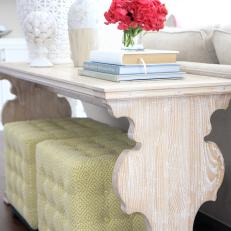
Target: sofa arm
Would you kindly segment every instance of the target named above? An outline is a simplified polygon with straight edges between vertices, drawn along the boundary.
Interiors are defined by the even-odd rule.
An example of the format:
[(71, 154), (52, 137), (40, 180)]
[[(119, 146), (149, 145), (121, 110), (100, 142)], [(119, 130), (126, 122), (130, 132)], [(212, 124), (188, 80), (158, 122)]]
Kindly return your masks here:
[(231, 65), (212, 64), (203, 63), (189, 62), (178, 62), (179, 65), (180, 63), (181, 69), (181, 70), (187, 73), (192, 74), (210, 76), (224, 78), (231, 78)]

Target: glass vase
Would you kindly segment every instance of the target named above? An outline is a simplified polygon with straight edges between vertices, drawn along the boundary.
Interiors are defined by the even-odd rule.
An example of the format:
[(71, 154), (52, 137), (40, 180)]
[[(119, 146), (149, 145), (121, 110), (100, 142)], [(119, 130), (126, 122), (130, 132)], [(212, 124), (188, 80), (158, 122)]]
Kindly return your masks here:
[(144, 50), (143, 42), (142, 40), (143, 36), (143, 32), (142, 30), (138, 30), (138, 31), (135, 29), (131, 29), (123, 31), (122, 45), (122, 49), (125, 50)]

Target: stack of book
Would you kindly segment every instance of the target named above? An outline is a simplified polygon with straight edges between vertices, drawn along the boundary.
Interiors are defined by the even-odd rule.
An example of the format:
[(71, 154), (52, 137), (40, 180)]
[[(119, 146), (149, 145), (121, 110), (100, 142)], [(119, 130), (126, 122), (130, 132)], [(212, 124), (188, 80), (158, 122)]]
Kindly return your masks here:
[(81, 75), (96, 78), (112, 81), (123, 81), (136, 80), (159, 79), (178, 79), (183, 77), (183, 74), (180, 70), (180, 66), (176, 62), (177, 51), (160, 51), (156, 50), (132, 51), (121, 50), (115, 51), (107, 51), (95, 50), (90, 53), (90, 57), (89, 61), (84, 62), (83, 69), (79, 71)]

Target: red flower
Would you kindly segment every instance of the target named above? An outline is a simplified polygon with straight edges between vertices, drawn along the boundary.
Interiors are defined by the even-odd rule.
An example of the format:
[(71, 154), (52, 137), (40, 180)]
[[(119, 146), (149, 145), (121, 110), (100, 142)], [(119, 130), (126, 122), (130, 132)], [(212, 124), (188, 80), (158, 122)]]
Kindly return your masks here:
[(118, 23), (118, 29), (123, 30), (128, 30), (130, 27), (135, 29), (139, 27), (140, 28), (147, 31), (154, 31), (162, 29), (164, 27), (164, 23), (166, 19), (166, 15), (168, 14), (167, 10), (164, 4), (163, 4), (158, 0), (113, 0), (109, 9), (104, 15), (107, 22), (104, 24), (113, 24)]

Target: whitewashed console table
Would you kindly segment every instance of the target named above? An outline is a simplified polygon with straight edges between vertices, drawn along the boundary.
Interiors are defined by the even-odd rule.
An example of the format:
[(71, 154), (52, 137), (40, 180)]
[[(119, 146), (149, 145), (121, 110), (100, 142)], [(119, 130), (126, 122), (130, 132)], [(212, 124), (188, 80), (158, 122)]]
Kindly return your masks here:
[(63, 95), (106, 107), (115, 117), (127, 117), (130, 122), (129, 137), (135, 140), (137, 144), (133, 150), (125, 150), (118, 159), (114, 170), (113, 179), (114, 189), (121, 201), (123, 210), (128, 213), (139, 212), (145, 215), (147, 219), (147, 230), (158, 231), (192, 231), (194, 219), (199, 208), (204, 202), (216, 199), (217, 192), (223, 180), (224, 168), (223, 158), (216, 145), (211, 142), (205, 142), (204, 137), (211, 132), (210, 116), (218, 109), (227, 109), (231, 95), (231, 80), (202, 76), (186, 75), (185, 80), (143, 81), (116, 83), (79, 76), (77, 70), (70, 66), (59, 66), (48, 69), (33, 69), (24, 64), (0, 64), (0, 79), (8, 79), (12, 85), (12, 91), (16, 98), (12, 101), (8, 101), (4, 108), (2, 118), (4, 122), (31, 119), (71, 116), (70, 107), (65, 99), (57, 96), (58, 93)]

